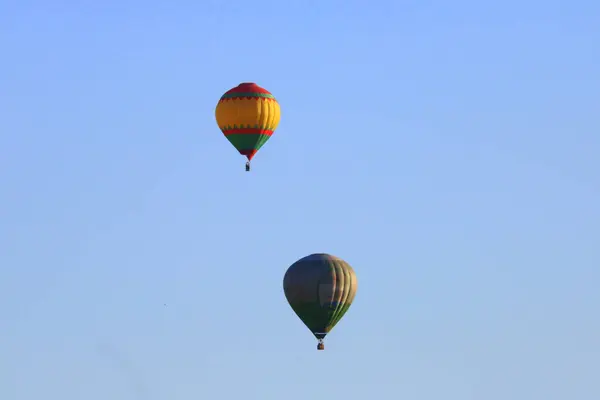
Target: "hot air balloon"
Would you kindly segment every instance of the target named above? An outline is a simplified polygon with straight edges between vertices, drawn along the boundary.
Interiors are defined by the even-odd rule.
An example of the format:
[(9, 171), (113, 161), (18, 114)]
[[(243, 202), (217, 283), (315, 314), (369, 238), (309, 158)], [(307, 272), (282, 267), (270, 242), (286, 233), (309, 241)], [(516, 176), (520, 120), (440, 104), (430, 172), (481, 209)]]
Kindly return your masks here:
[(324, 350), (324, 338), (340, 320), (348, 310), (354, 299), (357, 289), (357, 278), (353, 269), (349, 264), (337, 257), (327, 254), (320, 253), (310, 255), (299, 260), (290, 266), (284, 276), (283, 285), (286, 298), (293, 310), (318, 340), (317, 350)]
[(274, 96), (270, 92), (254, 83), (242, 83), (236, 87), (226, 92), (220, 99), (216, 107), (215, 113), (218, 126), (226, 137), (241, 154), (247, 157), (246, 171), (250, 171), (250, 162), (259, 149), (265, 144), (275, 131), (280, 121), (280, 107)]

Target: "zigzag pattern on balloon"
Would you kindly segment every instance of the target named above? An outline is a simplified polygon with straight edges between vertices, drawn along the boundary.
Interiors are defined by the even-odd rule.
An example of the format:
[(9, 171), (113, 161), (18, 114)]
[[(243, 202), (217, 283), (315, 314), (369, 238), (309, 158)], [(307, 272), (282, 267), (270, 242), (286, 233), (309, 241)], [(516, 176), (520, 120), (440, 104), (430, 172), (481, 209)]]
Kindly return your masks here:
[(244, 126), (242, 125), (238, 126), (237, 124), (232, 126), (225, 126), (220, 128), (225, 135), (232, 134), (239, 134), (256, 133), (267, 134), (271, 135), (274, 131), (272, 127), (253, 125), (255, 126), (248, 125)]
[(273, 95), (269, 93), (250, 93), (246, 92), (244, 93), (235, 93), (225, 94), (221, 97), (220, 102), (224, 102), (234, 100), (259, 100), (272, 101), (276, 101)]

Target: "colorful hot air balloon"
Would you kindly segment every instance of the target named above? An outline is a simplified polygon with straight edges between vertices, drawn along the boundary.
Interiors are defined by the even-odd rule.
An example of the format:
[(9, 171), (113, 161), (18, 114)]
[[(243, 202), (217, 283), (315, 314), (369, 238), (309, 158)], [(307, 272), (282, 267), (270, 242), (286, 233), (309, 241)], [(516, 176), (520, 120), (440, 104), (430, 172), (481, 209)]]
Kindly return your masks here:
[(246, 171), (250, 171), (250, 162), (259, 149), (264, 145), (274, 132), (280, 122), (280, 107), (274, 96), (268, 91), (253, 83), (243, 83), (225, 93), (218, 102), (215, 112), (217, 124), (226, 137), (240, 153), (248, 158), (246, 165)]
[(318, 340), (317, 350), (324, 350), (323, 340), (344, 315), (352, 303), (357, 290), (357, 278), (353, 269), (350, 265), (341, 259), (331, 255), (319, 253), (310, 255), (299, 260), (290, 266), (284, 277), (283, 283), (285, 295), (293, 310)]

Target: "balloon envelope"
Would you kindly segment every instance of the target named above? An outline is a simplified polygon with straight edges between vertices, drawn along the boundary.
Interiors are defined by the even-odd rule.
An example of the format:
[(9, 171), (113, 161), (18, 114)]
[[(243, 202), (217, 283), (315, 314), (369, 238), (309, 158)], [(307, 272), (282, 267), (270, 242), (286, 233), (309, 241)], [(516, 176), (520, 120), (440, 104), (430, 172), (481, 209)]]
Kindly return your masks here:
[(310, 255), (299, 260), (290, 266), (284, 277), (283, 283), (285, 295), (290, 305), (294, 311), (315, 336), (318, 339), (323, 339), (341, 319), (347, 311), (354, 300), (357, 289), (357, 278), (353, 269), (348, 263), (337, 257), (328, 254), (321, 253)]
[(217, 124), (226, 137), (239, 152), (251, 160), (259, 149), (267, 142), (274, 132), (280, 122), (280, 107), (276, 99), (270, 92), (254, 83), (242, 83), (236, 87), (229, 90), (221, 97), (216, 107), (215, 113)]

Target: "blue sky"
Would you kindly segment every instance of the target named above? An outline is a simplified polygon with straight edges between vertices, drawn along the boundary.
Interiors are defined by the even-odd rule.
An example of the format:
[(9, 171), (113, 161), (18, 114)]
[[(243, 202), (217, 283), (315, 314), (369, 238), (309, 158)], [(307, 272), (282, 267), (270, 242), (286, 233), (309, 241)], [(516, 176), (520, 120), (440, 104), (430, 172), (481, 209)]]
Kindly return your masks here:
[[(600, 4), (589, 1), (413, 1), (161, 2), (153, 1), (53, 2), (4, 0), (0, 5), (0, 272), (0, 399), (127, 400), (228, 398), (271, 399), (551, 400), (600, 398), (600, 290), (600, 121)], [(313, 252), (327, 252), (346, 259), (355, 269), (360, 283), (355, 303), (327, 340), (327, 351), (317, 353), (315, 340), (288, 307), (281, 284), (287, 266)], [(221, 93), (247, 80), (271, 90), (283, 107), (279, 130), (254, 158), (252, 173), (215, 125), (214, 108)]]

